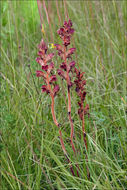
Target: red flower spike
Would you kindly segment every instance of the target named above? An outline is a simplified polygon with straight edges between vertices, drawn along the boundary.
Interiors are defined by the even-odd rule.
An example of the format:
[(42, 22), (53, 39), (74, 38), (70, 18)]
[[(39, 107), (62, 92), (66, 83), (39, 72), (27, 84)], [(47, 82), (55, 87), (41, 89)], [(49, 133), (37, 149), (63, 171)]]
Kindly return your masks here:
[(64, 22), (63, 28), (62, 26), (57, 32), (58, 33), (60, 37), (63, 41), (64, 46), (66, 46), (67, 47), (70, 43), (71, 36), (73, 35), (74, 31), (73, 27), (72, 29), (72, 24), (71, 20), (67, 21), (69, 22), (65, 21)]
[[(37, 76), (43, 76), (44, 80), (44, 81), (46, 84), (47, 85), (42, 85), (42, 92), (50, 93), (51, 103), (51, 111), (54, 123), (58, 128), (60, 137), (60, 141), (62, 149), (67, 159), (69, 164), (70, 164), (70, 168), (73, 175), (74, 176), (75, 176), (71, 163), (71, 162), (68, 157), (68, 155), (65, 148), (64, 143), (62, 136), (62, 131), (61, 133), (60, 125), (57, 120), (56, 118), (55, 111), (55, 103), (54, 98), (58, 92), (60, 88), (59, 89), (59, 85), (56, 85), (52, 84), (55, 80), (56, 82), (56, 75), (52, 75), (52, 71), (54, 67), (54, 63), (52, 62), (51, 61), (54, 55), (53, 53), (47, 55), (47, 49), (48, 49), (46, 45), (42, 39), (41, 42), (38, 47), (39, 47), (39, 51), (38, 55), (41, 57), (36, 59), (36, 60), (42, 67), (42, 69), (46, 72), (44, 73), (41, 71), (37, 71)], [(56, 46), (59, 51), (59, 53), (62, 53), (62, 49), (59, 45), (59, 48)], [(52, 85), (54, 86), (53, 91), (52, 89)], [(47, 64), (47, 62), (50, 62), (50, 64)], [(62, 31), (59, 32), (62, 34)], [(43, 59), (43, 63), (41, 62)], [(62, 30), (64, 30), (63, 28)]]
[[(46, 73), (41, 72), (43, 71), (37, 71), (36, 73), (37, 77), (41, 77), (42, 76), (44, 80), (44, 81), (47, 85), (48, 86), (44, 85), (42, 87), (42, 92), (52, 93), (52, 89), (51, 91), (52, 88), (50, 88), (51, 86), (49, 85), (53, 84), (51, 83), (56, 81), (56, 75), (52, 75), (51, 70), (52, 71), (54, 67), (54, 63), (52, 62), (51, 61), (54, 55), (54, 53), (47, 54), (48, 47), (46, 45), (43, 39), (42, 39), (39, 45), (38, 46), (39, 50), (38, 55), (41, 57), (36, 58), (36, 61), (42, 66), (42, 70), (46, 72)], [(50, 62), (50, 64), (48, 64), (46, 63)], [(51, 75), (49, 75), (50, 73)]]
[(76, 85), (76, 89), (75, 89), (77, 93), (80, 98), (80, 101), (78, 102), (79, 106), (80, 107), (78, 112), (79, 116), (81, 119), (82, 121), (83, 119), (83, 115), (80, 113), (83, 113), (84, 110), (84, 114), (88, 114), (88, 110), (89, 106), (88, 103), (84, 109), (84, 105), (83, 105), (85, 100), (86, 94), (87, 94), (84, 88), (84, 85), (86, 85), (86, 80), (83, 80), (83, 78), (84, 72), (80, 73), (80, 71), (76, 68), (75, 67), (76, 79), (74, 82)]

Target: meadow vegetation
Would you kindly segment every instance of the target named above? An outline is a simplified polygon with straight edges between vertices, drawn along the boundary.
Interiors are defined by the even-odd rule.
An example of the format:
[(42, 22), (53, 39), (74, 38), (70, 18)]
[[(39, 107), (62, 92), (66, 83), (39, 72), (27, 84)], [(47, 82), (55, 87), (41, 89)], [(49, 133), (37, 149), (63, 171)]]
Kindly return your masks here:
[[(1, 56), (0, 60), (1, 68), (1, 92), (0, 97), (1, 101), (0, 114), (1, 112), (0, 133), (0, 177), (1, 179), (0, 190), (48, 190), (53, 189), (60, 190), (64, 189), (81, 190), (123, 190), (127, 189), (127, 139), (126, 115), (127, 111), (126, 86), (126, 65), (127, 61), (126, 52), (127, 34), (125, 30), (127, 20), (126, 1), (72, 1), (68, 0), (64, 1), (46, 1), (41, 8), (41, 12), (43, 16), (41, 28), (40, 18), (36, 1), (23, 1), (1, 1), (0, 15), (1, 17)], [(78, 98), (75, 91), (71, 94), (72, 98), (72, 108), (71, 115), (74, 122), (75, 138), (74, 142), (77, 150), (77, 156), (74, 156), (70, 143), (70, 128), (66, 106), (67, 97), (60, 93), (55, 97), (55, 110), (58, 121), (62, 124), (61, 128), (66, 148), (75, 171), (78, 163), (79, 171), (79, 176), (73, 176), (70, 171), (70, 165), (64, 156), (59, 139), (59, 132), (53, 121), (50, 108), (51, 102), (50, 97), (40, 91), (44, 82), (36, 77), (36, 70), (41, 69), (35, 60), (38, 52), (37, 45), (40, 43), (42, 36), (49, 47), (49, 51), (56, 52), (51, 43), (61, 43), (57, 31), (67, 18), (67, 14), (72, 21), (75, 32), (72, 39), (72, 46), (76, 48), (76, 53), (73, 57), (76, 63), (85, 74), (87, 82), (85, 87), (87, 92), (86, 100), (89, 105), (89, 112), (90, 116), (85, 116), (85, 123), (87, 134), (87, 138), (88, 150), (85, 149), (82, 133), (82, 126), (81, 121), (78, 116), (78, 108), (76, 104)], [(59, 69), (60, 57), (53, 59), (56, 67)], [(87, 167), (89, 167), (90, 179), (87, 174)], [(60, 90), (66, 89), (66, 82)], [(59, 76), (57, 84), (61, 84), (61, 80)]]

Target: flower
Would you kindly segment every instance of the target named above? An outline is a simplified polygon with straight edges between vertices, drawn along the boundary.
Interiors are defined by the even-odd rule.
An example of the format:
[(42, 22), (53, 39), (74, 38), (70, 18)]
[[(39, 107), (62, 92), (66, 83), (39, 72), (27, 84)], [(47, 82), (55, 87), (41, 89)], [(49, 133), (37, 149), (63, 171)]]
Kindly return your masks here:
[(48, 74), (51, 74), (49, 73), (53, 70), (54, 66), (54, 63), (52, 61), (48, 66)]
[(59, 74), (62, 78), (66, 79), (66, 73), (60, 69), (57, 70), (58, 76)]
[(55, 48), (55, 44), (51, 43), (49, 43), (48, 46), (49, 49), (54, 49)]
[(48, 94), (50, 92), (46, 85), (42, 85), (41, 89), (42, 87), (42, 93), (45, 92)]
[(36, 60), (36, 62), (40, 64), (42, 66), (45, 64), (43, 60), (41, 59), (43, 58), (37, 57)]
[(79, 107), (78, 112), (80, 119), (83, 120), (83, 113), (84, 115), (88, 114), (89, 116), (88, 109), (89, 111), (89, 106), (87, 103), (84, 109), (84, 103), (86, 95), (87, 94), (85, 89), (84, 86), (85, 84), (86, 86), (86, 80), (83, 80), (83, 78), (84, 72), (81, 73), (77, 68), (75, 68), (76, 78), (74, 81), (74, 82), (76, 86), (75, 90), (77, 93), (80, 99), (80, 101), (78, 103)]
[(49, 66), (48, 65), (44, 65), (43, 67), (42, 65), (42, 70), (47, 71)]
[(84, 115), (88, 114), (89, 109), (89, 105), (87, 103), (84, 109)]
[(58, 54), (64, 62), (63, 61), (60, 65), (60, 69), (57, 70), (59, 76), (60, 76), (67, 81), (68, 88), (69, 88), (74, 84), (71, 81), (71, 80), (73, 76), (71, 78), (70, 75), (70, 70), (72, 73), (72, 68), (75, 68), (75, 61), (70, 61), (72, 62), (68, 63), (68, 59), (70, 59), (72, 54), (74, 54), (74, 53), (76, 49), (77, 48), (70, 48), (69, 50), (67, 46), (71, 43), (70, 42), (71, 38), (74, 32), (74, 29), (72, 27), (72, 23), (70, 19), (68, 21), (64, 21), (64, 23), (63, 27), (60, 28), (57, 32), (62, 40), (63, 41), (63, 45), (57, 44), (55, 44), (56, 49), (58, 52)]
[(74, 66), (75, 68), (75, 63), (76, 65), (75, 61), (73, 61), (69, 63), (70, 71)]
[(75, 52), (76, 48), (70, 48), (66, 53), (66, 57), (69, 58), (70, 58), (70, 54), (71, 55)]
[(71, 36), (73, 35), (74, 31), (74, 29), (72, 27), (72, 23), (70, 19), (69, 19), (68, 23), (67, 21), (64, 21), (64, 23), (63, 27), (60, 28), (57, 32), (62, 40), (63, 40), (63, 44), (66, 46), (68, 46), (70, 43)]
[(54, 53), (51, 53), (45, 56), (45, 62), (50, 62), (54, 56)]
[(66, 71), (67, 68), (65, 63), (63, 63), (65, 62), (61, 63), (60, 68)]
[(57, 80), (56, 75), (52, 75), (50, 78), (50, 82), (49, 80), (50, 84), (55, 81)]
[[(43, 71), (36, 71), (36, 76), (39, 77), (43, 77), (45, 84), (46, 85), (42, 85), (42, 92), (46, 92), (48, 94), (49, 92), (51, 96), (55, 96), (59, 90), (59, 86), (54, 84), (55, 81), (56, 83), (57, 77), (56, 79), (56, 75), (54, 75), (52, 71), (53, 71), (54, 67), (54, 63), (52, 61), (53, 56), (54, 58), (54, 53), (47, 54), (47, 52), (48, 48), (43, 39), (42, 39), (39, 45), (38, 46), (39, 50), (38, 53), (39, 57), (36, 58), (37, 63), (39, 63), (40, 64)], [(52, 87), (51, 85), (53, 85), (53, 89)]]
[(56, 85), (53, 90), (53, 92), (54, 98), (60, 89), (59, 86), (60, 85)]
[(36, 72), (36, 76), (39, 77), (43, 77), (44, 75), (45, 74), (41, 71), (37, 70)]
[(42, 39), (39, 45), (38, 46), (39, 50), (41, 51), (43, 55), (46, 54), (46, 53), (48, 49), (47, 45), (46, 44), (43, 39)]
[(56, 48), (56, 50), (63, 52), (64, 52), (64, 48), (60, 45), (58, 44), (54, 44), (54, 45)]

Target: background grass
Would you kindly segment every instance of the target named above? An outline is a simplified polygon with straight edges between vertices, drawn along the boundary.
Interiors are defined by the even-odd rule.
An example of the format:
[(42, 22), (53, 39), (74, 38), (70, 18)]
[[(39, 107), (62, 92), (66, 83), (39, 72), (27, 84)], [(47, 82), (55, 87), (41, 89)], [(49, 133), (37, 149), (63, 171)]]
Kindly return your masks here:
[[(67, 162), (63, 155), (59, 141), (57, 128), (53, 125), (50, 109), (50, 101), (49, 97), (41, 93), (41, 85), (44, 81), (40, 81), (36, 78), (35, 73), (39, 68), (38, 64), (34, 61), (37, 55), (37, 46), (40, 41), (42, 36), (39, 15), (36, 1), (1, 1), (1, 80), (1, 122), (0, 133), (1, 141), (0, 148), (1, 154), (0, 158), (1, 166), (1, 179), (0, 190), (15, 190), (28, 189), (32, 190), (53, 189), (77, 189), (82, 190), (86, 189), (105, 190), (127, 189), (127, 149), (126, 106), (126, 48), (127, 36), (125, 29), (127, 20), (126, 7), (126, 1), (71, 1), (67, 0), (66, 5), (69, 16), (73, 23), (75, 29), (75, 33), (73, 39), (73, 44), (76, 48), (76, 62), (85, 73), (87, 81), (87, 101), (90, 106), (90, 118), (85, 117), (89, 147), (88, 150), (88, 164), (85, 160), (85, 152), (83, 140), (80, 136), (81, 132), (81, 124), (77, 114), (77, 98), (75, 93), (72, 94), (72, 114), (75, 126), (75, 142), (78, 152), (78, 157), (74, 158), (71, 148), (68, 142), (70, 129), (67, 117), (66, 105), (62, 94), (56, 98), (56, 112), (58, 120), (62, 123), (62, 130), (67, 150), (73, 163), (78, 163), (80, 170), (80, 178), (71, 176)], [(47, 1), (46, 5), (50, 13), (50, 20), (54, 43), (61, 42), (56, 31), (65, 18), (65, 9), (63, 1), (58, 1), (59, 9), (62, 21), (59, 23), (56, 6), (56, 1)], [(48, 24), (46, 14), (42, 6), (43, 20), (46, 35), (44, 37), (47, 43), (52, 43), (51, 36), (51, 31)], [(91, 177), (89, 181), (86, 172), (86, 164), (88, 165)], [(58, 59), (53, 62), (58, 66)]]

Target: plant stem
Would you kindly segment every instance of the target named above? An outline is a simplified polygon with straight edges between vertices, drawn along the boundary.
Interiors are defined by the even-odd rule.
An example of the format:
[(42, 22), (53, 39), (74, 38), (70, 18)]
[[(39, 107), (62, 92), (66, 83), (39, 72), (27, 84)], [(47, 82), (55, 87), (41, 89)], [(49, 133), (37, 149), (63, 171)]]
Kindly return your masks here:
[(71, 144), (74, 154), (76, 154), (75, 147), (73, 142), (74, 130), (73, 122), (71, 116), (71, 97), (70, 92), (69, 79), (70, 81), (69, 77), (69, 73), (67, 65), (66, 54), (66, 49), (67, 49), (64, 45), (64, 60), (66, 65), (67, 71), (67, 78), (66, 82), (67, 80), (68, 94), (67, 92), (68, 98), (68, 115), (70, 123), (71, 128), (71, 132), (70, 136), (71, 140)]
[(60, 129), (60, 125), (57, 121), (55, 114), (54, 103), (54, 96), (52, 92), (51, 86), (49, 82), (49, 77), (48, 72), (46, 78), (48, 88), (49, 88), (51, 100), (52, 104), (51, 102), (51, 111), (53, 119), (53, 120), (55, 124), (59, 130), (60, 140), (61, 146), (65, 156), (67, 158), (68, 162), (70, 165), (70, 169), (72, 173), (73, 176), (75, 176), (72, 166), (71, 162), (69, 158), (65, 148), (63, 139), (61, 130)]
[[(66, 79), (67, 83), (67, 90), (68, 88), (67, 92), (68, 90), (67, 96), (68, 94), (68, 115), (71, 128), (71, 131), (70, 136), (72, 149), (74, 153), (75, 157), (76, 156), (76, 152), (75, 147), (73, 142), (74, 132), (74, 128), (73, 121), (71, 117), (71, 99), (70, 90), (69, 81), (70, 83), (69, 79), (70, 81), (69, 76), (69, 71), (67, 66), (66, 51), (67, 49), (64, 45), (64, 60), (66, 65), (67, 71), (67, 81)], [(76, 166), (78, 169), (78, 171), (76, 168), (77, 175), (79, 178), (79, 173), (78, 172), (79, 168), (77, 163)]]
[(86, 137), (85, 126), (84, 113), (83, 114), (82, 123), (82, 127), (83, 137), (86, 149), (87, 151), (87, 141)]

